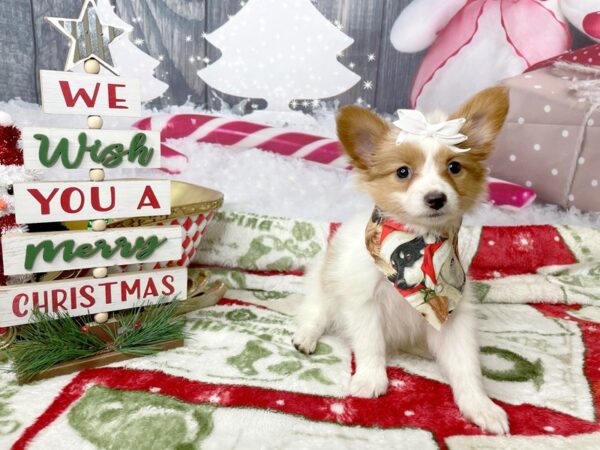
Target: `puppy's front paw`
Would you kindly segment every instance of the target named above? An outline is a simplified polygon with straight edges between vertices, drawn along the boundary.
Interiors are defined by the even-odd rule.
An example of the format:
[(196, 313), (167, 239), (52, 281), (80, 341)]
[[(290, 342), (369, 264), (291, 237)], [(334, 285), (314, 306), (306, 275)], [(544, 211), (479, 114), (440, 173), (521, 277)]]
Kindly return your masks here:
[(299, 351), (308, 355), (312, 354), (315, 350), (320, 336), (311, 329), (307, 328), (299, 328), (296, 332), (292, 339), (293, 344), (295, 348)]
[(485, 431), (495, 434), (509, 434), (509, 423), (507, 414), (502, 408), (494, 403), (488, 397), (484, 397), (476, 401), (472, 401), (466, 405), (462, 405), (460, 409), (465, 418), (471, 421)]
[(388, 380), (385, 368), (381, 369), (375, 370), (367, 370), (357, 371), (352, 377), (350, 384), (350, 395), (352, 396), (366, 398), (374, 398), (382, 395), (387, 392), (388, 384)]

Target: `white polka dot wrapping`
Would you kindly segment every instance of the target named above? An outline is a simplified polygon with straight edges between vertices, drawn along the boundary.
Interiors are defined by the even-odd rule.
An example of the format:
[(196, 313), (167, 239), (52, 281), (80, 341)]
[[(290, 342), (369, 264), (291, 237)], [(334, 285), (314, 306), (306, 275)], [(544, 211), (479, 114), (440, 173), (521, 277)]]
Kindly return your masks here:
[[(565, 54), (563, 60), (569, 63), (541, 64), (528, 73), (503, 81), (510, 91), (510, 107), (506, 122), (497, 140), (495, 152), (489, 160), (491, 175), (536, 189), (540, 201), (566, 207), (574, 206), (587, 211), (600, 211), (600, 198), (595, 191), (599, 184), (600, 160), (596, 143), (600, 141), (600, 92), (600, 68), (572, 64), (574, 55), (582, 62), (581, 55)], [(600, 53), (600, 45), (595, 52)]]

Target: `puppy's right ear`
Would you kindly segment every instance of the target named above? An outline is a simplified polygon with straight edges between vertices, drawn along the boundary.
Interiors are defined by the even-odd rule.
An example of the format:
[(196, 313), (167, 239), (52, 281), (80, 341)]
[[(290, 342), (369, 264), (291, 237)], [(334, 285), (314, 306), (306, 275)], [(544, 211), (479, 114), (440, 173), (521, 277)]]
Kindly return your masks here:
[(356, 106), (346, 106), (341, 108), (337, 116), (337, 133), (345, 152), (350, 158), (354, 167), (361, 170), (367, 170), (371, 159), (375, 151), (377, 145), (386, 135), (390, 129), (389, 123), (376, 114), (364, 108)]

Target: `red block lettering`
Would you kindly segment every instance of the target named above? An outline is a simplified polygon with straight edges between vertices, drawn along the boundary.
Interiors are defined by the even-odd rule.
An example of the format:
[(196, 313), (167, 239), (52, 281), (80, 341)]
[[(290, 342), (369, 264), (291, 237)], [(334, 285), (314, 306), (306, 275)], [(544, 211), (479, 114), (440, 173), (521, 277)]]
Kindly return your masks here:
[(165, 289), (163, 289), (162, 294), (162, 295), (167, 296), (173, 295), (175, 287), (173, 286), (174, 278), (172, 275), (165, 275), (162, 279), (162, 283)]
[(112, 286), (116, 285), (119, 282), (115, 281), (111, 281), (113, 282), (106, 282), (98, 285), (105, 288), (105, 294), (104, 301), (105, 299), (105, 304), (111, 304), (112, 302)]
[[(65, 189), (61, 195), (61, 206), (64, 211), (70, 214), (77, 213), (82, 210), (85, 203), (84, 195), (82, 191), (78, 188), (72, 187)], [(79, 194), (80, 199), (77, 207), (72, 207), (72, 197), (75, 192)]]
[(144, 294), (144, 298), (153, 297), (158, 297), (158, 292), (155, 285), (154, 280), (150, 278), (146, 287)]
[(121, 99), (117, 98), (116, 89), (122, 87), (126, 87), (126, 85), (120, 84), (114, 84), (110, 83), (112, 84), (108, 84), (108, 98), (109, 108), (114, 109), (128, 109), (128, 106), (122, 105), (117, 104), (126, 102), (126, 99)]
[(46, 215), (50, 214), (50, 202), (56, 194), (58, 192), (58, 188), (54, 188), (50, 194), (46, 199), (38, 189), (28, 189), (28, 192), (40, 203), (41, 209), (41, 214)]
[(33, 295), (33, 309), (38, 308), (43, 311), (47, 313), (49, 308), (48, 299), (48, 292), (46, 291), (41, 292), (43, 293), (38, 292), (34, 292)]
[(81, 287), (80, 294), (82, 298), (86, 300), (86, 302), (82, 302), (80, 303), (80, 307), (85, 308), (89, 308), (95, 305), (95, 299), (93, 295), (94, 291), (94, 286), (90, 285), (85, 285)]
[(52, 291), (52, 311), (55, 312), (60, 309), (67, 310), (64, 305), (67, 299), (67, 291), (61, 289), (57, 289)]
[(24, 317), (28, 314), (28, 311), (21, 309), (21, 305), (26, 306), (29, 302), (28, 296), (23, 293), (15, 296), (13, 300), (12, 306), (12, 310), (14, 315), (19, 318)]
[(151, 186), (147, 185), (137, 207), (138, 211), (144, 207), (150, 206), (155, 209), (159, 209), (160, 205), (153, 190)]
[(126, 281), (123, 281), (121, 286), (122, 294), (122, 301), (127, 301), (128, 297), (132, 296), (136, 299), (141, 299), (141, 286), (140, 281), (141, 280), (137, 279), (132, 282), (129, 286)]
[(115, 194), (115, 187), (113, 186), (110, 187), (110, 204), (106, 207), (102, 207), (100, 203), (99, 192), (100, 188), (97, 186), (93, 186), (91, 189), (91, 203), (93, 208), (97, 211), (102, 212), (106, 212), (114, 208), (116, 199)]
[(80, 97), (86, 105), (86, 106), (91, 108), (95, 106), (100, 86), (100, 83), (96, 83), (96, 84), (92, 98), (83, 87), (79, 89), (73, 97), (70, 85), (68, 81), (59, 81), (64, 100), (67, 107), (74, 107)]

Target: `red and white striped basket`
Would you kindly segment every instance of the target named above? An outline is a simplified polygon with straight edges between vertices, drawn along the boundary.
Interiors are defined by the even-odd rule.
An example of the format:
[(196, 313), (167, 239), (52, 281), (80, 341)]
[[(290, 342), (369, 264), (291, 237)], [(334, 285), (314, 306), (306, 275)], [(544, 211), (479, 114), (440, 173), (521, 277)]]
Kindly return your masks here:
[(189, 266), (195, 254), (208, 225), (214, 216), (215, 211), (204, 214), (199, 214), (190, 216), (171, 219), (154, 224), (157, 226), (181, 225), (185, 233), (182, 245), (183, 249), (182, 258), (178, 261), (174, 261), (161, 263), (144, 265), (144, 269), (153, 269), (178, 266)]
[(124, 271), (128, 272), (142, 270), (150, 270), (168, 267), (183, 266), (189, 266), (196, 253), (207, 227), (216, 213), (223, 203), (223, 194), (214, 190), (178, 181), (171, 181), (171, 212), (170, 216), (131, 218), (120, 220), (109, 224), (109, 228), (114, 228), (138, 226), (161, 226), (180, 225), (184, 233), (182, 244), (182, 257), (177, 261), (173, 261), (157, 263), (137, 264), (128, 265), (119, 267), (117, 271)]

